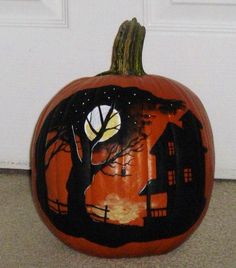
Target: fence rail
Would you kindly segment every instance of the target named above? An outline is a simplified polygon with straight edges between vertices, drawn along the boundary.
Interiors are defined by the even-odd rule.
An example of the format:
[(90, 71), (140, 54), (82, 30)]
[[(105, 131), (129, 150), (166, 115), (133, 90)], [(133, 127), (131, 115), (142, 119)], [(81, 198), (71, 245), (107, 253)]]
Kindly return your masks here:
[[(53, 211), (58, 213), (61, 214), (65, 214), (67, 213), (67, 209), (63, 209), (63, 208), (67, 208), (68, 207), (67, 204), (61, 203), (57, 198), (56, 200), (48, 199), (49, 203), (50, 202), (49, 204), (49, 208), (53, 210)], [(50, 203), (54, 204), (56, 205), (56, 209), (55, 206), (52, 206)]]
[[(54, 200), (48, 198), (48, 200), (49, 208), (55, 212), (60, 214), (62, 215), (67, 214), (67, 211), (68, 205), (61, 202), (58, 199)], [(102, 219), (105, 224), (109, 218), (108, 217), (108, 212), (111, 210), (109, 210), (107, 205), (105, 205), (105, 207), (96, 206), (92, 204), (86, 204), (86, 207), (88, 207), (96, 209), (104, 212), (104, 215), (102, 216), (99, 215), (94, 212), (89, 212), (88, 214), (96, 219), (100, 221), (101, 221)], [(54, 206), (52, 205), (53, 203), (54, 205)]]
[(108, 212), (111, 210), (109, 210), (107, 205), (106, 204), (104, 208), (96, 206), (91, 204), (88, 204), (85, 206), (90, 207), (91, 207), (101, 211), (104, 211), (104, 215), (102, 216), (99, 215), (93, 212), (90, 212), (89, 215), (93, 216), (98, 219), (98, 220), (103, 219), (103, 222), (106, 223), (109, 218), (108, 217)]

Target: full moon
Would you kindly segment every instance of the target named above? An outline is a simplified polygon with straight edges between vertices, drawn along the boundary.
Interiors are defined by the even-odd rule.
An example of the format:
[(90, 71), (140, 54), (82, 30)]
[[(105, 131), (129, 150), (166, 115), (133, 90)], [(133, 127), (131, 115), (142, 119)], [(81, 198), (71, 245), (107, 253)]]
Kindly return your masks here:
[[(111, 109), (111, 106), (105, 105), (100, 105), (102, 106), (96, 107), (88, 114), (84, 124), (84, 129), (87, 136), (91, 141), (95, 139), (97, 135), (96, 132), (98, 133), (101, 129), (102, 127), (102, 123), (106, 118), (110, 109)], [(121, 124), (121, 119), (119, 114), (117, 110), (115, 109), (114, 108), (107, 123), (104, 131), (102, 136), (98, 142), (103, 142), (107, 140), (113, 136), (119, 131)], [(100, 107), (101, 115), (100, 117), (99, 107)], [(101, 118), (102, 115), (102, 120)]]

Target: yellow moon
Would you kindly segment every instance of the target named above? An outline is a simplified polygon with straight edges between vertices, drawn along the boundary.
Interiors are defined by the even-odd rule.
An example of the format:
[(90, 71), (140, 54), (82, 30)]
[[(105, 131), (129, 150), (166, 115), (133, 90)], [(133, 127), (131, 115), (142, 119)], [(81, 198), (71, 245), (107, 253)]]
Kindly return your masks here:
[[(89, 139), (89, 140), (93, 141), (96, 137), (98, 132), (100, 131), (102, 127), (102, 123), (100, 115), (99, 108), (95, 107), (87, 116), (87, 117), (85, 121), (84, 128), (86, 134)], [(105, 129), (102, 136), (99, 140), (98, 142), (103, 142), (107, 140), (113, 136), (119, 131), (121, 124), (121, 119), (119, 114), (117, 110), (113, 109)], [(101, 105), (100, 107), (102, 119), (105, 120), (108, 113), (111, 108), (111, 106), (105, 105)]]

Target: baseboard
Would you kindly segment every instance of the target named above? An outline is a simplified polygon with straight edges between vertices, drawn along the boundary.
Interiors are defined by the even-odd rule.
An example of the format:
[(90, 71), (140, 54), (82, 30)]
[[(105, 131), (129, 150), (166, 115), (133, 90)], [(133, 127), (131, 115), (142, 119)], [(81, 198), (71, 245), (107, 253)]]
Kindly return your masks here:
[(5, 174), (16, 175), (20, 174), (18, 175), (25, 175), (30, 176), (31, 174), (31, 170), (27, 169), (28, 170), (24, 169), (12, 169), (4, 168), (0, 168), (0, 174)]
[(19, 170), (17, 169), (22, 170), (30, 170), (30, 166), (28, 161), (0, 161), (0, 169), (14, 169)]

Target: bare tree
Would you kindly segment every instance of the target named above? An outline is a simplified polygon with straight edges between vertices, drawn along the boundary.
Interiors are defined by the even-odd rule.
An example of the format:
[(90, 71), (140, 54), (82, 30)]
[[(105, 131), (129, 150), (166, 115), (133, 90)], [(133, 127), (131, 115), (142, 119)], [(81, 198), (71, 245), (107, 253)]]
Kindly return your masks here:
[[(91, 114), (86, 117), (85, 122), (89, 128), (89, 134), (80, 137), (80, 153), (78, 149), (78, 145), (76, 141), (76, 136), (73, 125), (71, 126), (70, 137), (70, 148), (73, 166), (67, 183), (68, 197), (68, 213), (72, 215), (76, 215), (80, 214), (80, 216), (89, 220), (86, 209), (85, 198), (85, 192), (87, 188), (92, 182), (93, 178), (99, 171), (108, 176), (129, 176), (132, 174), (125, 174), (114, 172), (107, 172), (105, 167), (115, 168), (115, 166), (121, 166), (121, 168), (125, 166), (131, 165), (134, 155), (142, 151), (143, 147), (142, 141), (146, 138), (145, 137), (137, 134), (132, 137), (124, 144), (120, 144), (116, 142), (108, 144), (106, 147), (107, 152), (105, 158), (101, 160), (101, 162), (97, 164), (92, 163), (92, 157), (98, 143), (102, 143), (103, 139), (109, 139), (117, 133), (120, 129), (120, 118), (113, 103), (105, 113), (102, 106), (97, 106), (98, 116), (97, 120), (95, 124)], [(124, 164), (119, 160), (125, 157), (129, 159)], [(105, 133), (109, 136), (104, 137)], [(110, 131), (109, 134), (106, 132)]]
[[(135, 156), (135, 154), (141, 152), (143, 148), (143, 144), (142, 142), (145, 138), (141, 136), (141, 137), (137, 136), (130, 140), (126, 145), (122, 146), (118, 144), (114, 144), (110, 146), (109, 145), (108, 152), (106, 159), (101, 164), (97, 165), (97, 169), (103, 173), (104, 175), (111, 176), (120, 176), (124, 177), (127, 176), (131, 176), (131, 174), (127, 174), (122, 172), (123, 168), (125, 168), (128, 166), (132, 166), (132, 162)], [(121, 167), (121, 172), (119, 173), (110, 173), (104, 170), (108, 166), (112, 168), (115, 168), (116, 164), (117, 165)], [(119, 159), (125, 157), (128, 159), (124, 162), (120, 162)]]
[[(67, 133), (67, 129), (64, 125), (63, 127), (54, 128), (50, 133), (51, 138), (48, 138), (45, 147), (46, 154), (45, 161), (45, 169), (47, 170), (52, 160), (58, 153), (63, 151), (64, 152), (69, 153), (71, 152), (69, 144), (69, 141), (66, 135)], [(75, 137), (74, 141), (77, 145), (77, 146), (79, 150), (80, 141)]]
[[(87, 220), (91, 220), (88, 215), (85, 202), (85, 194), (86, 190), (91, 184), (95, 175), (100, 172), (107, 176), (114, 177), (132, 176), (129, 172), (136, 154), (139, 154), (143, 149), (144, 140), (148, 137), (143, 131), (144, 126), (152, 123), (149, 117), (142, 115), (142, 110), (158, 110), (164, 113), (175, 113), (176, 110), (182, 107), (182, 102), (174, 100), (167, 100), (153, 96), (152, 94), (134, 89), (127, 90), (117, 87), (108, 92), (106, 88), (102, 89), (98, 92), (93, 89), (87, 92), (79, 92), (60, 103), (51, 113), (46, 120), (42, 131), (38, 140), (38, 154), (43, 156), (37, 158), (39, 169), (39, 195), (45, 210), (49, 210), (46, 202), (47, 196), (46, 171), (58, 153), (63, 152), (68, 153), (71, 158), (71, 169), (67, 181), (66, 187), (68, 194), (68, 216), (79, 219), (82, 218), (85, 225)], [(98, 163), (93, 163), (93, 156), (103, 150), (105, 151)], [(98, 98), (99, 106), (94, 106), (94, 102), (88, 102), (93, 98)]]

